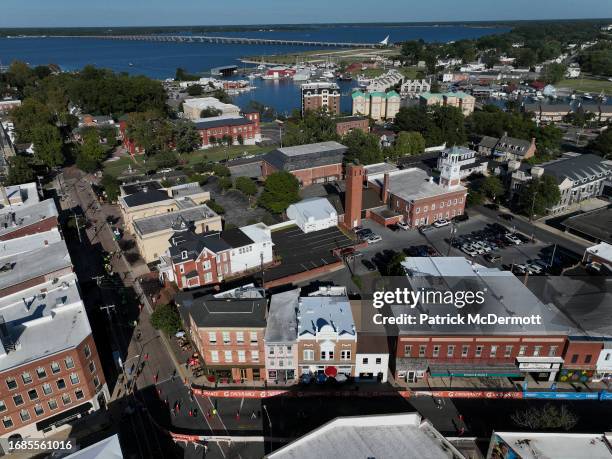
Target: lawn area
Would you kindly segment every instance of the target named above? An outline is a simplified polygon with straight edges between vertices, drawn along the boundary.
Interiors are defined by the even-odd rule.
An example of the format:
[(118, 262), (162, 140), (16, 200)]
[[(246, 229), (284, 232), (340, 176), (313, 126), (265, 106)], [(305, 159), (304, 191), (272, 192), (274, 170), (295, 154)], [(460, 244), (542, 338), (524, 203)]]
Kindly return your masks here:
[(224, 159), (231, 159), (248, 155), (257, 155), (265, 153), (275, 148), (273, 147), (263, 147), (255, 145), (235, 145), (237, 146), (225, 147), (216, 147), (208, 149), (195, 151), (191, 153), (180, 155), (180, 159), (190, 165), (201, 162), (215, 162)]
[(593, 95), (601, 93), (603, 91), (605, 94), (612, 95), (612, 81), (576, 78), (578, 79), (564, 79), (555, 85), (559, 88), (569, 88), (577, 91), (594, 93)]
[(105, 173), (116, 177), (128, 172), (127, 171), (130, 164), (133, 171), (143, 172), (143, 165), (142, 158), (138, 158), (134, 161), (128, 156), (124, 156), (117, 160), (113, 161), (108, 161), (104, 163), (104, 173)]

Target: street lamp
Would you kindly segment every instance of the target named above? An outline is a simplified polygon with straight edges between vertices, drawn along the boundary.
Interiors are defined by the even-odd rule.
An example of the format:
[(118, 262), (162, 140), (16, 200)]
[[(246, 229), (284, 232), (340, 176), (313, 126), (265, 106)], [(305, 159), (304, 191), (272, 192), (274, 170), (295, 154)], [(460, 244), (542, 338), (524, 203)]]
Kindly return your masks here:
[(452, 245), (453, 244), (455, 235), (457, 231), (457, 228), (455, 223), (454, 220), (451, 224), (450, 237), (447, 255), (447, 257), (450, 256), (450, 253)]

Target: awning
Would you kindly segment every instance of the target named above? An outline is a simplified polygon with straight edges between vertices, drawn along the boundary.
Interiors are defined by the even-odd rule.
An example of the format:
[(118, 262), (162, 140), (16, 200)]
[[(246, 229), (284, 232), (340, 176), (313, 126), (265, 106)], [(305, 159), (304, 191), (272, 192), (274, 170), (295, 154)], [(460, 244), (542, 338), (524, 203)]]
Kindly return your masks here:
[(60, 426), (69, 422), (78, 416), (78, 415), (87, 413), (92, 408), (92, 404), (89, 401), (83, 404), (62, 412), (48, 418), (42, 420), (36, 423), (37, 430), (41, 431), (51, 426)]
[(334, 366), (329, 366), (325, 368), (324, 372), (326, 376), (331, 377), (336, 377), (336, 376), (338, 372), (337, 368)]
[(430, 365), (430, 375), (433, 377), (495, 377), (521, 377), (522, 375), (518, 368), (513, 366), (503, 365), (498, 366), (494, 365), (490, 366), (482, 365), (477, 366), (473, 365), (468, 366), (466, 365), (459, 366), (445, 365)]

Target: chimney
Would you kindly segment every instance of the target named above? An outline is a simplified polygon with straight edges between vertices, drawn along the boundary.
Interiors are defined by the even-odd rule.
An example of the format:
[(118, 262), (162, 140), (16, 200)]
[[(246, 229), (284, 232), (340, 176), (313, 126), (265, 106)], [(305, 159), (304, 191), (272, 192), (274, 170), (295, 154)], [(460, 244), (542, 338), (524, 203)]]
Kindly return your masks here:
[(389, 173), (385, 173), (383, 183), (382, 194), (381, 199), (385, 205), (388, 201), (388, 197), (389, 191), (388, 193), (389, 186), (389, 182), (390, 178), (389, 177)]

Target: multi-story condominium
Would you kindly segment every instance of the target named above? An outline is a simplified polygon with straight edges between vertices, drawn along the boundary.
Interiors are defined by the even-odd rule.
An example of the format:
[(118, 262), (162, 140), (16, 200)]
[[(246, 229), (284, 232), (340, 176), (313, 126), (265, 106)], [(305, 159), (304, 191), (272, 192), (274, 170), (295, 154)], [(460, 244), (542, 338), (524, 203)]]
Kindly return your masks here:
[(238, 116), (236, 115), (225, 115), (214, 117), (199, 119), (194, 121), (195, 126), (199, 133), (202, 140), (202, 148), (208, 148), (213, 147), (219, 142), (224, 142), (230, 137), (232, 145), (254, 145), (262, 140), (261, 135), (259, 119), (259, 113), (253, 112)]
[(351, 306), (344, 287), (323, 288), (307, 297), (301, 297), (298, 304), (297, 327), (298, 361), (300, 376), (324, 374), (332, 377), (340, 373), (350, 376), (355, 376), (355, 358), (357, 350), (357, 332), (355, 328)]
[(546, 124), (551, 123), (560, 122), (571, 112), (571, 106), (568, 104), (553, 104), (533, 103), (524, 105), (524, 111), (530, 114), (533, 119), (538, 123)]
[(186, 326), (210, 374), (219, 380), (229, 382), (259, 381), (265, 379), (264, 356), (264, 335), (266, 327), (266, 316), (267, 300), (263, 298), (234, 298), (196, 297), (187, 293), (181, 293), (174, 299), (186, 320)]
[(401, 99), (399, 94), (394, 91), (384, 92), (380, 91), (370, 92), (364, 92), (357, 90), (352, 93), (352, 115), (358, 115), (367, 116), (376, 121), (386, 120), (390, 120), (394, 119), (400, 109)]
[(347, 148), (336, 141), (327, 141), (318, 143), (279, 148), (264, 155), (262, 163), (262, 176), (265, 178), (277, 171), (288, 171), (296, 177), (302, 186), (307, 186), (316, 183), (323, 183), (343, 179), (343, 158)]
[(474, 174), (487, 174), (487, 166), (488, 162), (486, 158), (478, 157), (476, 152), (465, 147), (453, 146), (442, 151), (438, 159), (438, 170), (442, 170), (449, 165), (456, 164), (459, 166), (459, 177), (462, 179)]
[(329, 82), (314, 82), (301, 84), (302, 115), (307, 111), (312, 111), (323, 110), (329, 114), (336, 115), (340, 115), (340, 104), (341, 94), (340, 89), (337, 83)]
[(162, 280), (175, 282), (180, 289), (194, 288), (219, 283), (230, 278), (239, 276), (268, 265), (273, 261), (273, 246), (270, 229), (263, 223), (221, 231), (209, 232), (198, 234), (194, 233), (184, 222), (179, 222), (179, 226), (173, 228), (174, 232), (170, 239), (170, 248), (162, 260), (158, 269)]
[(419, 80), (406, 80), (401, 86), (400, 93), (402, 97), (409, 96), (417, 96), (423, 93), (429, 92), (431, 89), (431, 85), (429, 81), (424, 79)]
[(385, 73), (373, 79), (369, 83), (366, 88), (368, 92), (385, 92), (392, 88), (401, 83), (403, 79), (403, 75), (398, 71), (393, 68)]
[(298, 375), (297, 315), (300, 293), (300, 288), (282, 292), (271, 296), (266, 328), (264, 337), (265, 349), (266, 380), (271, 384), (296, 383)]
[(427, 92), (420, 95), (420, 104), (423, 106), (451, 106), (459, 108), (464, 115), (467, 116), (474, 112), (475, 106), (475, 98), (467, 93), (461, 92), (433, 93)]

